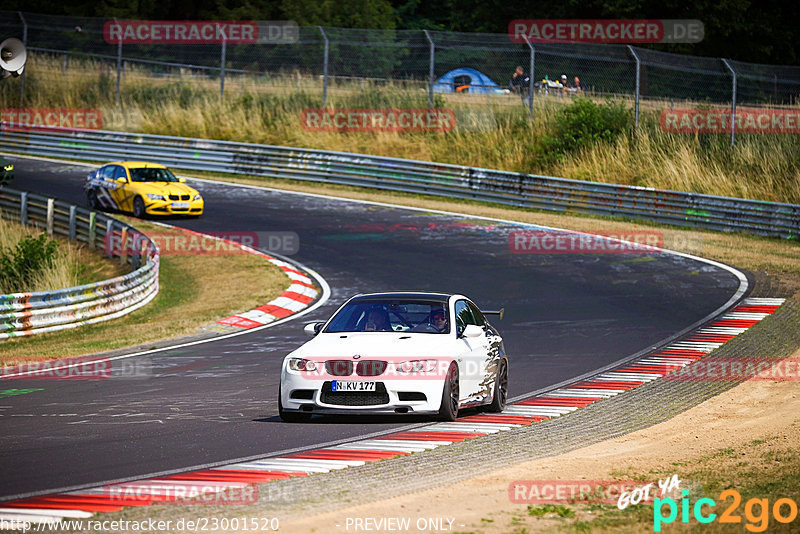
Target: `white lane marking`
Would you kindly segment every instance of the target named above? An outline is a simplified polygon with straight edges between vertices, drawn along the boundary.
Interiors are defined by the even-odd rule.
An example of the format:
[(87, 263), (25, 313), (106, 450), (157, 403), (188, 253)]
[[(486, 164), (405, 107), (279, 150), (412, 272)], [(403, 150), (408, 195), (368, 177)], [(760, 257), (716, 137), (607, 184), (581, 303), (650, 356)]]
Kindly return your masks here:
[(329, 448), (326, 450), (355, 450), (372, 451), (403, 452), (420, 452), (434, 448), (435, 447), (423, 447), (419, 446), (413, 447), (408, 446), (404, 447), (390, 445), (368, 444), (363, 444), (359, 442), (353, 442), (355, 443), (344, 444)]
[(743, 300), (744, 304), (749, 305), (775, 305), (780, 306), (785, 302), (786, 298), (764, 298), (753, 297)]
[[(12, 515), (24, 517), (40, 516), (53, 520), (61, 517), (78, 518), (86, 518), (91, 517), (93, 513), (81, 510), (65, 509), (15, 508), (0, 507), (0, 518), (4, 518), (8, 515)], [(31, 518), (27, 520), (33, 521)]]
[(462, 423), (456, 422), (439, 423), (424, 428), (430, 431), (458, 432), (471, 433), (496, 433), (505, 430), (521, 425), (494, 424), (490, 423), (469, 423), (467, 422)]
[(355, 443), (374, 444), (380, 445), (381, 444), (391, 445), (398, 444), (398, 446), (420, 447), (424, 447), (428, 449), (433, 449), (442, 446), (451, 445), (453, 442), (438, 440), (404, 440), (382, 439), (376, 439), (364, 440), (355, 442)]

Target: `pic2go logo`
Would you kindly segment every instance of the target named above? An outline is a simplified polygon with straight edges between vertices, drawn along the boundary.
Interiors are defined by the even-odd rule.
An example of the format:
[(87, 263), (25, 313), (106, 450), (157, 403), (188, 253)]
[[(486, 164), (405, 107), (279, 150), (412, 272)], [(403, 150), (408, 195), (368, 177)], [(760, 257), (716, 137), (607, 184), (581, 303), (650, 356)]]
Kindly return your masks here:
[[(741, 496), (737, 490), (729, 489), (721, 492), (719, 498), (720, 502), (732, 499), (731, 503), (719, 516), (711, 511), (718, 505), (712, 498), (702, 498), (697, 500), (692, 507), (689, 501), (689, 490), (683, 489), (682, 493), (683, 497), (680, 502), (681, 523), (689, 523), (690, 517), (690, 509), (696, 521), (703, 524), (708, 524), (718, 519), (718, 523), (735, 524), (742, 524), (742, 517), (736, 513), (742, 500)], [(798, 512), (797, 502), (789, 498), (780, 498), (775, 501), (770, 509), (769, 499), (763, 498), (751, 498), (744, 504), (744, 514), (747, 521), (745, 528), (751, 532), (763, 532), (769, 527), (770, 511), (772, 516), (778, 523), (787, 524), (792, 522), (797, 518)], [(662, 524), (669, 524), (675, 521), (679, 512), (679, 507), (675, 500), (670, 498), (654, 498), (654, 515), (653, 524), (654, 532), (661, 532)], [(668, 509), (667, 516), (664, 509), (665, 505)]]

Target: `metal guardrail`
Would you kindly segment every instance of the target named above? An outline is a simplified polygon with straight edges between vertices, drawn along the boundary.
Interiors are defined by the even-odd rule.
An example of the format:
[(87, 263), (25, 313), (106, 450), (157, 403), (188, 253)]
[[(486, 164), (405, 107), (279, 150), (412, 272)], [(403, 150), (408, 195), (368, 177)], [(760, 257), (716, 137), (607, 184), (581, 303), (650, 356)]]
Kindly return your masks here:
[[(105, 215), (50, 198), (3, 187), (0, 191), (0, 217), (45, 228), (49, 235), (58, 235), (87, 243), (91, 248), (104, 247), (109, 255), (117, 255), (114, 251), (123, 251), (118, 256), (121, 262), (130, 263), (133, 271), (125, 275), (85, 285), (52, 291), (0, 295), (0, 341), (7, 338), (68, 329), (112, 319), (129, 313), (145, 305), (155, 297), (158, 291), (159, 251), (155, 243), (129, 225)], [(105, 246), (112, 242), (116, 246)]]
[(0, 150), (15, 153), (99, 161), (126, 159), (151, 160), (176, 168), (331, 183), (474, 200), (537, 209), (642, 219), (666, 224), (726, 231), (735, 231), (793, 239), (800, 237), (800, 205), (760, 201), (569, 179), (453, 165), (359, 154), (220, 141), (96, 130), (66, 131), (55, 128), (42, 128), (35, 131), (0, 131)]

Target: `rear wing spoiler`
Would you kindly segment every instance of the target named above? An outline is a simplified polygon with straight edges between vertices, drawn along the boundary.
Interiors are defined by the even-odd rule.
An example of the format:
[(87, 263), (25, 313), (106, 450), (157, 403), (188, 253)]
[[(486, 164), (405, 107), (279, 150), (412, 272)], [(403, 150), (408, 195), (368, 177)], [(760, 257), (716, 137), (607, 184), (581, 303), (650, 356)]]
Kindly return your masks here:
[(481, 312), (485, 315), (491, 315), (498, 316), (500, 320), (502, 320), (504, 315), (504, 308), (499, 309), (501, 310), (481, 310)]

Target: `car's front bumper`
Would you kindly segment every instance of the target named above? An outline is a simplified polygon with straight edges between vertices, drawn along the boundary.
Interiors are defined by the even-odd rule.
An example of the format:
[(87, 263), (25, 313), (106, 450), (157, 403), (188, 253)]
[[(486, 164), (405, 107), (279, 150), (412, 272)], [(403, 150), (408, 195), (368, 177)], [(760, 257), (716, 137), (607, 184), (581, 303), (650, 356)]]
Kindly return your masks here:
[(199, 200), (183, 201), (159, 200), (148, 200), (145, 206), (145, 210), (147, 214), (156, 215), (202, 215), (204, 208), (204, 199)]
[[(441, 403), (444, 381), (440, 379), (410, 379), (394, 378), (382, 381), (379, 377), (341, 377), (345, 380), (375, 381), (378, 385), (379, 391), (374, 394), (355, 392), (348, 392), (337, 395), (330, 392), (330, 379), (325, 380), (310, 378), (297, 373), (284, 371), (281, 381), (281, 404), (284, 410), (320, 414), (433, 414), (438, 413)], [(369, 397), (369, 404), (351, 404), (363, 402), (365, 397)], [(386, 402), (377, 402), (377, 398), (383, 396)]]

